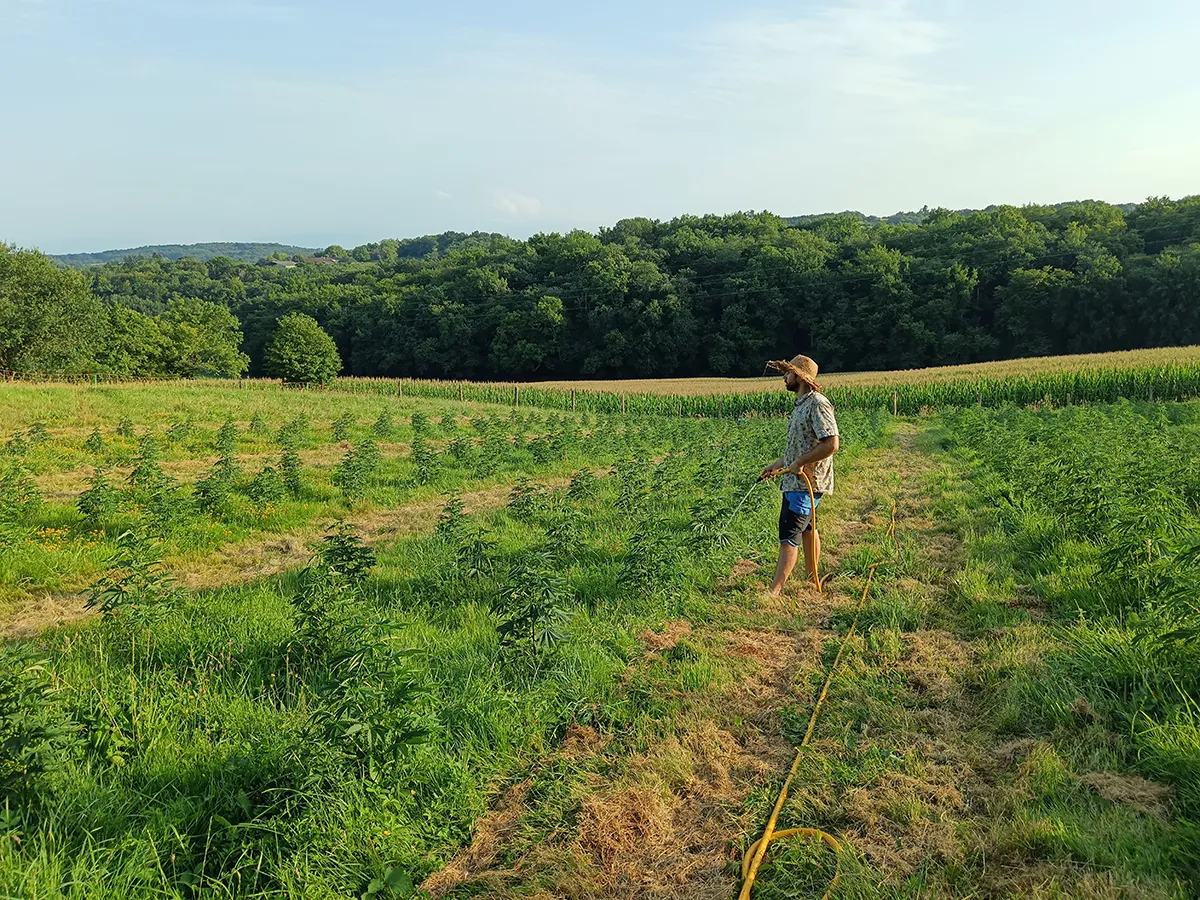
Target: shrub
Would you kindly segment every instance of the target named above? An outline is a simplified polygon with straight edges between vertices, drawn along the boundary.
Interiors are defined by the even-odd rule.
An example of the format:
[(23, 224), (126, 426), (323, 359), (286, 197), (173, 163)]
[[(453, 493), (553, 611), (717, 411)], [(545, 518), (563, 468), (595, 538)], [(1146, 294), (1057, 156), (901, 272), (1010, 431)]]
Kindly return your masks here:
[(50, 441), (51, 437), (46, 422), (38, 421), (31, 424), (27, 430), (27, 439), (30, 445), (35, 446), (44, 444)]
[(232, 418), (227, 418), (218, 431), (213, 447), (220, 456), (232, 458), (235, 452), (238, 433), (237, 425)]
[(283, 500), (287, 493), (284, 481), (279, 472), (273, 467), (266, 465), (254, 477), (246, 489), (247, 496), (260, 508)]
[(105, 621), (112, 621), (118, 618), (128, 619), (133, 624), (146, 625), (174, 607), (180, 596), (173, 578), (164, 570), (154, 547), (131, 530), (121, 535), (117, 542), (117, 552), (109, 563), (104, 574), (95, 582), (89, 592), (87, 603), (88, 608), (98, 608)]
[(342, 490), (344, 498), (348, 501), (359, 499), (365, 495), (373, 479), (379, 463), (379, 453), (373, 440), (365, 439), (358, 445), (350, 449), (334, 469), (333, 483)]
[(173, 422), (166, 433), (167, 440), (171, 443), (178, 443), (186, 440), (191, 434), (193, 430), (193, 422), (190, 416), (184, 419)]
[(308, 436), (309, 421), (305, 416), (299, 415), (284, 423), (280, 429), (277, 440), (281, 446), (290, 441), (298, 447), (305, 442)]
[(159, 463), (160, 453), (157, 441), (153, 435), (147, 434), (140, 441), (138, 453), (134, 460), (134, 465), (128, 479), (130, 485), (136, 489), (145, 490), (164, 480), (165, 476)]
[(0, 521), (14, 523), (26, 520), (36, 512), (41, 503), (41, 495), (33, 478), (29, 471), (19, 464), (11, 467), (0, 480)]
[(99, 428), (95, 428), (87, 439), (84, 444), (84, 449), (93, 454), (98, 454), (103, 453), (106, 448), (106, 443)]
[(284, 443), (280, 454), (279, 467), (280, 477), (286, 491), (293, 499), (298, 499), (302, 493), (302, 484), (301, 475), (302, 467), (300, 458), (294, 441)]
[(377, 438), (390, 438), (394, 433), (394, 425), (391, 413), (384, 409), (380, 414), (373, 426), (373, 432)]
[(17, 431), (12, 434), (5, 445), (6, 452), (15, 456), (23, 456), (28, 450), (29, 446), (24, 431)]
[(317, 547), (317, 552), (322, 563), (345, 577), (350, 585), (356, 589), (360, 587), (370, 569), (376, 565), (376, 553), (361, 540), (357, 526), (339, 519), (330, 529)]
[(429, 448), (422, 431), (416, 431), (411, 442), (411, 455), (414, 471), (414, 477), (417, 483), (423, 485), (432, 481), (436, 473), (436, 454)]
[(74, 721), (54, 688), (48, 663), (36, 657), (27, 645), (5, 644), (0, 647), (0, 746), (5, 750), (0, 756), (0, 831), (14, 835), (27, 824), (29, 816), (47, 797), (46, 775), (60, 770), (82, 744), (79, 725)]
[(543, 554), (530, 554), (525, 560), (510, 570), (501, 591), (499, 607), (505, 619), (498, 629), (501, 645), (510, 648), (524, 648), (536, 655), (553, 649), (567, 637), (563, 626), (569, 617), (570, 586), (551, 559)]
[(195, 483), (194, 496), (197, 507), (201, 512), (217, 515), (222, 514), (227, 509), (228, 501), (236, 486), (236, 477), (233, 468), (222, 458), (214, 466), (206, 476)]
[(328, 384), (342, 370), (342, 362), (334, 341), (311, 316), (300, 313), (292, 313), (278, 318), (276, 331), (264, 351), (264, 367), (269, 374), (289, 383)]
[(349, 439), (349, 430), (355, 421), (353, 416), (349, 412), (345, 412), (332, 422), (332, 437), (335, 442), (341, 442)]
[(108, 480), (106, 471), (98, 468), (92, 476), (88, 490), (81, 493), (77, 500), (77, 506), (89, 527), (99, 530), (119, 510), (121, 503), (120, 495)]

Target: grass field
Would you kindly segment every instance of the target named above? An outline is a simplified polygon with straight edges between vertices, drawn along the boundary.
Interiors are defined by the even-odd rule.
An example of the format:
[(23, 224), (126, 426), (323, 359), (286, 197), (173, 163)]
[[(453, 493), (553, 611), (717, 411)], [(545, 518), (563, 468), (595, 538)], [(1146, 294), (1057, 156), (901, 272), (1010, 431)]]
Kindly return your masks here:
[(844, 843), (841, 859), (802, 839), (773, 843), (755, 898), (821, 898), (838, 867), (837, 897), (1187, 898), (1200, 891), (1200, 403), (1133, 402), (1040, 409), (966, 407), (910, 418), (844, 409), (837, 489), (820, 506), (827, 584), (822, 594), (795, 577), (781, 602), (762, 593), (774, 557), (777, 496), (753, 478), (781, 448), (780, 420), (593, 414), (379, 394), (157, 387), (4, 385), (0, 393), (0, 624), (8, 636), (0, 652), (0, 897), (424, 897), (722, 898), (736, 896), (740, 856), (762, 830), (822, 682), (844, 640), (846, 648), (779, 826), (823, 828)]

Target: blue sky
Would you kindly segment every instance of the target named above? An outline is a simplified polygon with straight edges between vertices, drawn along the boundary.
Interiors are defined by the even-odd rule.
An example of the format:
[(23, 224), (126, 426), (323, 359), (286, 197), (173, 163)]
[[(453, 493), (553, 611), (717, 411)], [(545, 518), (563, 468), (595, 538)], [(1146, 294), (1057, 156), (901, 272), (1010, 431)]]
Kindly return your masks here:
[(250, 240), (343, 245), (448, 230), (495, 230), (522, 237), (537, 231), (600, 227), (624, 217), (766, 209), (786, 215), (856, 208), (875, 215), (933, 205), (957, 207), (1094, 198), (1117, 202), (1200, 193), (1200, 80), (1196, 74), (1200, 3), (1188, 0), (847, 0), (756, 4), (609, 0), (604, 4), (256, 0), (0, 0), (0, 76), (7, 88), (0, 129), (0, 240), (59, 253), (172, 242)]

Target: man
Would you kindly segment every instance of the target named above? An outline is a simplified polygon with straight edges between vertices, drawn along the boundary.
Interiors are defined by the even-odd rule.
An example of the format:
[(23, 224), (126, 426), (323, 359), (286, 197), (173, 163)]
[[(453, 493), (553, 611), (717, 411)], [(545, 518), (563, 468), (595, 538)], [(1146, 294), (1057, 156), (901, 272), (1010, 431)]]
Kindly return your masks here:
[[(813, 525), (815, 507), (825, 495), (833, 492), (834, 483), (832, 455), (839, 449), (839, 434), (832, 404), (820, 390), (816, 379), (818, 367), (812, 359), (799, 354), (790, 361), (771, 361), (768, 366), (782, 372), (786, 388), (797, 395), (789, 423), (784, 455), (764, 469), (761, 475), (763, 479), (781, 476), (780, 485), (783, 496), (779, 524), (780, 551), (770, 595), (779, 596), (798, 558), (799, 543), (803, 544), (806, 566), (810, 578), (816, 581), (820, 554), (820, 535)], [(809, 485), (800, 474), (802, 469), (809, 475), (813, 493), (810, 500)]]

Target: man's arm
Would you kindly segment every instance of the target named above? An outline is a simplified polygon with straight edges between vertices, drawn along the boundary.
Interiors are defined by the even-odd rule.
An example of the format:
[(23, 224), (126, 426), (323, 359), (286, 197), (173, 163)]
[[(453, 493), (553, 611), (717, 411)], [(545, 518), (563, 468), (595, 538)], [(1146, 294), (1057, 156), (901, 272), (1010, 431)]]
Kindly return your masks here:
[(797, 458), (790, 467), (785, 470), (788, 474), (799, 475), (801, 469), (833, 455), (839, 448), (839, 438), (837, 434), (818, 440), (811, 450)]
[(800, 456), (789, 466), (785, 466), (785, 461), (782, 457), (773, 464), (764, 470), (760, 478), (771, 478), (783, 474), (799, 475), (801, 469), (833, 455), (839, 448), (839, 436), (834, 434), (817, 442), (810, 451)]

